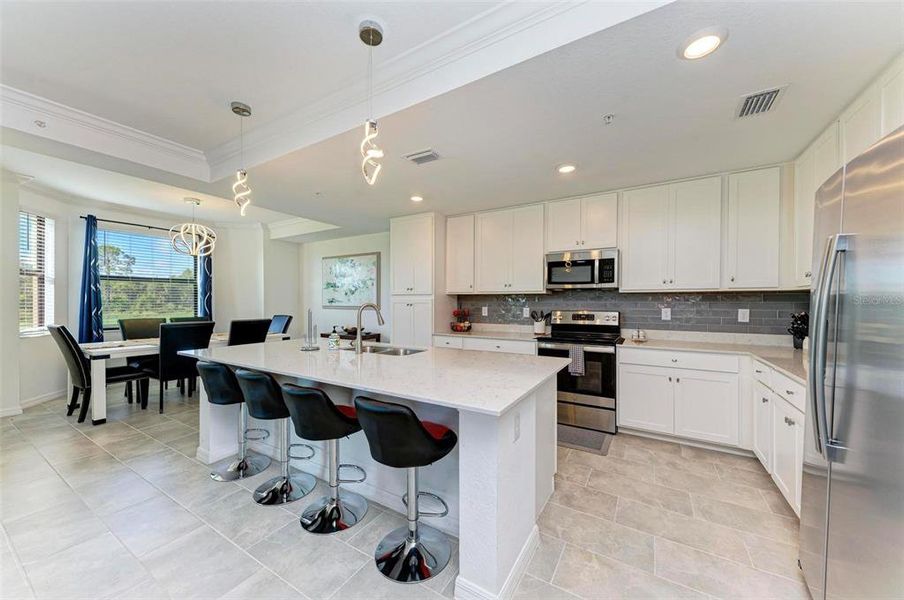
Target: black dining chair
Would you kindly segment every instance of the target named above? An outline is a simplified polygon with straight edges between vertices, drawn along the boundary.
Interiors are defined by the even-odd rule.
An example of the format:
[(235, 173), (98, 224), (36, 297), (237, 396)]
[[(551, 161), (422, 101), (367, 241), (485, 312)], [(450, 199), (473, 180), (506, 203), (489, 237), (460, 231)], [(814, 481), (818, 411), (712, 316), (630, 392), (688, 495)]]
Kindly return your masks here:
[[(159, 412), (164, 413), (164, 382), (181, 379), (192, 381), (197, 377), (196, 359), (179, 355), (179, 351), (208, 348), (215, 323), (211, 321), (200, 322), (168, 323), (160, 326), (160, 344), (159, 357), (157, 363), (142, 370), (147, 376), (159, 381)], [(148, 399), (147, 388), (147, 381), (142, 381), (143, 399), (142, 408), (146, 408)]]
[(274, 315), (270, 323), (269, 333), (274, 334), (285, 334), (288, 330), (293, 318), (293, 315)]
[(199, 322), (211, 321), (209, 317), (197, 316), (186, 316), (184, 317), (170, 317), (168, 322), (172, 323)]
[(227, 345), (231, 346), (266, 342), (267, 337), (271, 321), (270, 319), (243, 319), (231, 321), (228, 337)]
[[(127, 340), (155, 338), (159, 338), (159, 326), (167, 321), (165, 318), (131, 318), (127, 319), (119, 319), (118, 323), (122, 339)], [(141, 369), (157, 360), (157, 355), (144, 355), (138, 356), (127, 357), (126, 361), (129, 366), (137, 369)], [(129, 403), (133, 402), (132, 391), (132, 383), (131, 381), (126, 384), (125, 393)]]
[[(82, 352), (76, 340), (65, 326), (57, 325), (48, 325), (48, 330), (64, 358), (69, 372), (73, 387), (69, 403), (67, 407), (67, 416), (71, 416), (76, 408), (81, 407), (78, 419), (79, 424), (85, 421), (89, 407), (92, 387), (90, 361)], [(129, 366), (107, 367), (105, 384), (136, 381), (147, 377), (143, 372)], [(139, 385), (139, 401), (146, 400), (146, 392), (143, 396)], [(80, 405), (78, 400), (80, 392), (83, 397)]]

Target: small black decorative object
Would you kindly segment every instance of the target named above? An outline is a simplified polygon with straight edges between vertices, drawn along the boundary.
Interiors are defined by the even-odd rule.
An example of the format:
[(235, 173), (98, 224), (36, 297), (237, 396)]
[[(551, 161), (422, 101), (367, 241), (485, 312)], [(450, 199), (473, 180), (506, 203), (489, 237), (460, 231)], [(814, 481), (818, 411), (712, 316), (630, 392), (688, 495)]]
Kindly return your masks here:
[(793, 337), (793, 347), (796, 349), (802, 349), (803, 339), (808, 336), (809, 326), (809, 317), (808, 312), (804, 311), (802, 312), (791, 315), (791, 325), (787, 330)]

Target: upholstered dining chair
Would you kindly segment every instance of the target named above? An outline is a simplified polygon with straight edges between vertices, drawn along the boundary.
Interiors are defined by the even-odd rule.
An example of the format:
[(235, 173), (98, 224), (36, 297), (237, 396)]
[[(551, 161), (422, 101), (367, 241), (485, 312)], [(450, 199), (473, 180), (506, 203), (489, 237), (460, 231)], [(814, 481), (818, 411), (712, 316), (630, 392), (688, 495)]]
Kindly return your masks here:
[[(179, 355), (179, 351), (208, 348), (215, 323), (211, 321), (197, 322), (171, 323), (160, 325), (160, 335), (159, 358), (156, 364), (143, 368), (144, 376), (159, 380), (159, 412), (164, 413), (164, 382), (182, 379), (193, 381), (197, 376), (196, 359)], [(142, 382), (143, 392), (143, 409), (147, 406), (148, 397), (147, 390), (147, 382)]]
[[(118, 323), (122, 339), (127, 340), (154, 338), (159, 338), (159, 326), (167, 321), (165, 318), (131, 318), (127, 319), (119, 319)], [(140, 370), (145, 366), (157, 360), (157, 355), (144, 355), (140, 356), (127, 357), (126, 360), (128, 365)], [(132, 392), (132, 383), (130, 380), (126, 385), (125, 393), (130, 404), (133, 401)]]
[(269, 329), (269, 333), (274, 334), (285, 334), (288, 330), (293, 318), (293, 315), (274, 315), (271, 321)]

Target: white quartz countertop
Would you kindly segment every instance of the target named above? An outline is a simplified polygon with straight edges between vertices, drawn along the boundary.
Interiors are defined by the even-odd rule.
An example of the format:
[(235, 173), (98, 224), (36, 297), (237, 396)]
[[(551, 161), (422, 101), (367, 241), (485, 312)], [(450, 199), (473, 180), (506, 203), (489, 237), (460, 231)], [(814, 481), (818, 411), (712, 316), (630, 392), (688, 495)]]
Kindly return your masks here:
[(187, 351), (179, 353), (200, 359), (281, 375), (438, 405), (460, 410), (496, 415), (502, 414), (570, 363), (569, 359), (497, 352), (467, 351), (449, 348), (434, 348), (408, 356), (391, 356), (375, 354), (357, 354), (348, 350), (328, 350), (326, 340), (320, 340), (320, 351), (301, 352), (299, 340), (285, 341)]
[(532, 333), (526, 332), (473, 330), (469, 332), (455, 332), (451, 331), (433, 334), (439, 336), (461, 337), (485, 339), (512, 340), (515, 341), (536, 341), (537, 336)]
[(764, 362), (805, 385), (807, 378), (807, 365), (806, 356), (803, 351), (784, 346), (722, 343), (660, 339), (652, 339), (640, 344), (627, 338), (622, 347), (683, 351), (692, 351), (714, 353), (748, 354)]

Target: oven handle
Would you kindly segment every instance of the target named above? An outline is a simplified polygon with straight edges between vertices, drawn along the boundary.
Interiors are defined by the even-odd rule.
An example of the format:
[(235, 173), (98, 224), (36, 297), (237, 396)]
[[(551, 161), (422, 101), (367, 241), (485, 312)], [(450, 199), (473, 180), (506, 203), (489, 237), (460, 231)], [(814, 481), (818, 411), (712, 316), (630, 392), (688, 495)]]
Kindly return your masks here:
[[(615, 354), (615, 346), (583, 346), (584, 353)], [(571, 349), (571, 345), (567, 344), (561, 344), (545, 342), (538, 342), (538, 348), (541, 349), (563, 350), (567, 351)]]

